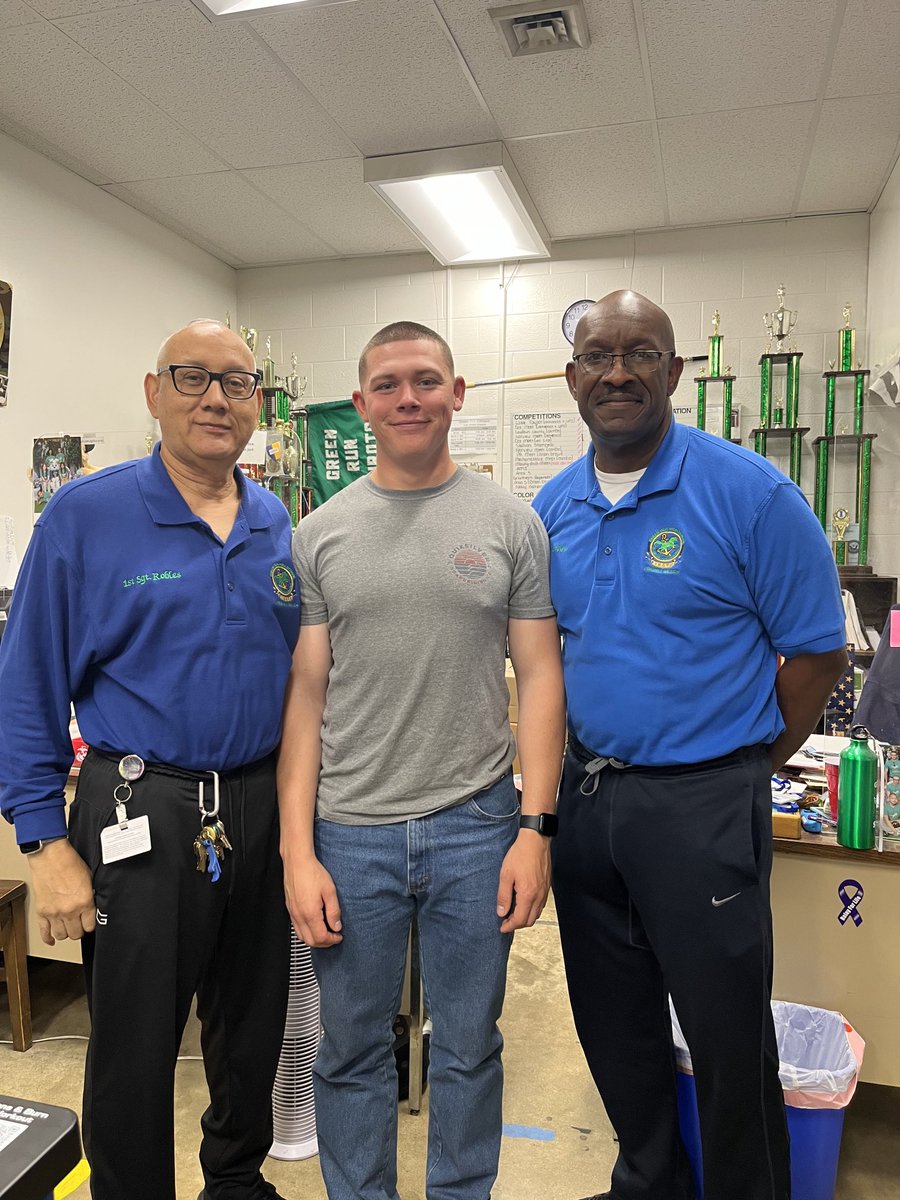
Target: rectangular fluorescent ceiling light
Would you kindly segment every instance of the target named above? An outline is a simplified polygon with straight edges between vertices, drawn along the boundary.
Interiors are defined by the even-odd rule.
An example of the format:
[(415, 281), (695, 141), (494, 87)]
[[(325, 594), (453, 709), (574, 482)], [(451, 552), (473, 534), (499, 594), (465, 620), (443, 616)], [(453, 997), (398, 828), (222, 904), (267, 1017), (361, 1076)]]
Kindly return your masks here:
[(376, 157), (364, 160), (364, 178), (442, 264), (449, 265), (549, 257), (549, 236), (503, 143), (495, 142), (455, 148)]
[(280, 13), (293, 8), (302, 9), (357, 2), (357, 0), (191, 0), (196, 8), (211, 22), (247, 18)]

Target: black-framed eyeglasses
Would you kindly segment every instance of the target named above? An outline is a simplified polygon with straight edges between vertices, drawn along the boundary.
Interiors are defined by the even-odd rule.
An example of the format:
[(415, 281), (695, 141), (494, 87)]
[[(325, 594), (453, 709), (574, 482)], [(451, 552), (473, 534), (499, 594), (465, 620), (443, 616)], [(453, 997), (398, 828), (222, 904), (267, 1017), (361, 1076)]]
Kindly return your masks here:
[(262, 374), (258, 371), (231, 370), (219, 373), (213, 372), (199, 366), (172, 364), (157, 371), (158, 376), (166, 373), (170, 373), (176, 390), (181, 394), (197, 396), (205, 394), (213, 381), (218, 381), (225, 396), (232, 400), (248, 400), (253, 397), (262, 379)]
[(588, 374), (604, 375), (610, 369), (616, 359), (621, 359), (625, 370), (635, 375), (650, 375), (656, 370), (662, 357), (671, 354), (675, 354), (675, 350), (665, 351), (639, 348), (624, 354), (615, 354), (603, 351), (591, 351), (573, 355), (573, 360)]

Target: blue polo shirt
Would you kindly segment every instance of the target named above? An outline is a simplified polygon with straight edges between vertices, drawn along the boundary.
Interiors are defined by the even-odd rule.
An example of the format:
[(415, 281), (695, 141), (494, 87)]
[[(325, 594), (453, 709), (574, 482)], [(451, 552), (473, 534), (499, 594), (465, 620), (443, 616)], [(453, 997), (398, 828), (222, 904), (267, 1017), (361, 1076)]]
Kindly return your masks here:
[(279, 741), (283, 696), (299, 625), (299, 598), (290, 553), (291, 528), (287, 511), (275, 496), (235, 472), (241, 491), (240, 509), (225, 545), (190, 509), (168, 476), (157, 449), (150, 455), (73, 481), (53, 497), (38, 521), (21, 567), (0, 655), (0, 807), (9, 821), (14, 819), (19, 843), (65, 834), (64, 788), (73, 754), (68, 730), (70, 698), (74, 703), (81, 733), (88, 745), (196, 770), (226, 771), (266, 756)]
[(595, 479), (593, 449), (542, 487), (533, 503), (548, 530), (551, 546), (551, 593), (564, 643), (564, 665), (570, 725), (581, 742), (595, 752), (646, 766), (702, 762), (756, 743), (771, 743), (784, 727), (774, 691), (777, 652), (786, 657), (836, 650), (845, 644), (844, 619), (836, 568), (827, 538), (799, 488), (763, 458), (719, 438), (674, 422), (636, 487), (611, 510)]

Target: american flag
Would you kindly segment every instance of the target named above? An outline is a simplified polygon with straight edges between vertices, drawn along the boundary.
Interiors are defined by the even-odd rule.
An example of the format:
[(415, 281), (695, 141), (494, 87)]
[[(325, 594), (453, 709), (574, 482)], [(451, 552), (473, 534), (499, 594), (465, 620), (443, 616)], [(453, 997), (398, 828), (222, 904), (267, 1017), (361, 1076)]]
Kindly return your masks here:
[(839, 679), (827, 703), (825, 711), (825, 734), (848, 736), (853, 719), (855, 706), (855, 659), (854, 646), (847, 644), (847, 650), (849, 662), (847, 667)]

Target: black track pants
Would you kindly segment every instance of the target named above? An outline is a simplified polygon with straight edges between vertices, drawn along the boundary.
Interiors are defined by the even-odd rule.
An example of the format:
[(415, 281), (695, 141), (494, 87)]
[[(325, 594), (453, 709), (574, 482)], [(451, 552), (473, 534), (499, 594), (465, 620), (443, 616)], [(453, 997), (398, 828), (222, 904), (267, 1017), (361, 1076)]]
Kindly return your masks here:
[[(254, 1200), (261, 1195), (259, 1169), (272, 1141), (271, 1092), (284, 1031), (289, 963), (289, 925), (284, 903), (273, 757), (221, 777), (220, 815), (234, 850), (226, 855), (218, 883), (197, 872), (192, 843), (200, 828), (197, 781), (151, 769), (134, 785), (127, 816), (149, 815), (152, 851), (105, 866), (101, 861), (100, 830), (115, 821), (113, 792), (120, 780), (115, 763), (92, 752), (83, 766), (70, 819), (70, 839), (93, 872), (98, 918), (97, 932), (84, 938), (83, 954), (92, 1027), (85, 1074), (83, 1129), (94, 1200), (175, 1200), (173, 1091), (176, 1058), (194, 994), (202, 1027), (202, 1049), (211, 1102), (201, 1121), (203, 1135), (200, 1156), (210, 1200)], [(207, 805), (212, 802), (212, 785), (206, 780)]]
[(678, 1132), (674, 1059), (667, 995), (671, 995), (693, 1059), (703, 1147), (705, 1200), (790, 1200), (789, 1147), (770, 1006), (772, 957), (769, 882), (772, 855), (770, 763), (764, 748), (744, 750), (713, 766), (673, 771), (602, 768), (594, 794), (582, 793), (594, 784), (583, 768), (588, 754), (575, 743), (567, 751), (559, 804), (560, 830), (554, 849), (554, 885), (569, 991), (579, 1038), (620, 1145), (612, 1180), (614, 1200), (686, 1200), (694, 1194), (687, 1160)]

